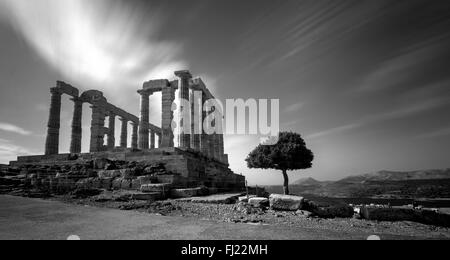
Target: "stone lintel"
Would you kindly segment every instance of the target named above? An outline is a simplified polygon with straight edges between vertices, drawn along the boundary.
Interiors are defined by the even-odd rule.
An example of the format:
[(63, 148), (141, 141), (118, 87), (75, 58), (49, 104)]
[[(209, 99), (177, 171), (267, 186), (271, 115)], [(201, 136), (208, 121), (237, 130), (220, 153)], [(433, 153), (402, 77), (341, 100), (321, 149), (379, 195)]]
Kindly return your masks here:
[(79, 95), (79, 90), (71, 85), (66, 83), (62, 81), (57, 81), (57, 88), (63, 93), (73, 97), (78, 97)]
[(166, 79), (161, 79), (159, 80), (152, 80), (148, 81), (143, 84), (143, 89), (139, 91), (153, 92), (151, 93), (163, 91), (161, 90), (164, 88), (170, 86), (170, 84), (168, 80)]

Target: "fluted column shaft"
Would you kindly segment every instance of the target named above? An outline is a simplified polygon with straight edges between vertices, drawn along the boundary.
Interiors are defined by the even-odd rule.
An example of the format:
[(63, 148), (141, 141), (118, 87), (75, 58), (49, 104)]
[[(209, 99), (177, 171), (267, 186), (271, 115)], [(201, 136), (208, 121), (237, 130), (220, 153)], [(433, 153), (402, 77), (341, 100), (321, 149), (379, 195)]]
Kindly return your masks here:
[(201, 151), (200, 143), (201, 135), (201, 129), (202, 129), (199, 124), (202, 118), (202, 114), (200, 108), (202, 104), (202, 94), (198, 95), (199, 92), (193, 91), (192, 92), (190, 96), (191, 114), (191, 148), (195, 150), (196, 151)]
[(59, 137), (60, 125), (61, 103), (61, 99), (62, 93), (56, 88), (51, 88), (51, 99), (49, 115), (47, 135), (46, 141), (45, 152), (46, 155), (55, 155), (59, 153)]
[(109, 121), (108, 130), (107, 143), (108, 150), (113, 150), (115, 147), (115, 122), (116, 116), (113, 112), (109, 112)]
[(150, 149), (155, 149), (155, 144), (156, 146), (155, 141), (155, 131), (151, 130), (150, 131)]
[[(179, 71), (174, 74), (180, 78), (179, 93), (179, 105), (180, 103), (179, 112), (180, 123), (179, 127), (180, 131), (179, 132), (179, 148), (191, 148), (190, 144), (191, 140), (189, 128), (190, 128), (190, 113), (186, 115), (186, 111), (189, 107), (189, 82), (192, 76), (188, 71)], [(188, 107), (184, 107), (187, 105)]]
[(139, 125), (137, 123), (133, 122), (132, 125), (132, 131), (131, 148), (134, 149), (138, 149), (138, 127)]
[(210, 155), (209, 151), (210, 147), (209, 140), (209, 136), (205, 131), (203, 123), (204, 123), (206, 118), (208, 114), (208, 112), (203, 109), (204, 107), (204, 105), (207, 100), (206, 94), (204, 93), (203, 92), (202, 99), (202, 110), (201, 108), (202, 114), (202, 127), (200, 143), (201, 148), (200, 148), (203, 155), (208, 156)]
[(82, 139), (82, 108), (83, 102), (78, 98), (73, 98), (74, 104), (74, 110), (72, 122), (72, 131), (71, 138), (70, 153), (74, 154), (81, 153)]
[(138, 145), (139, 149), (144, 150), (149, 148), (149, 131), (148, 127), (149, 121), (149, 98), (150, 94), (148, 92), (144, 91), (139, 91), (139, 94), (141, 94), (140, 116), (139, 135), (139, 141)]
[(104, 144), (105, 126), (104, 128), (105, 120), (105, 113), (104, 106), (105, 105), (100, 102), (95, 102), (92, 106), (92, 112), (91, 129), (90, 152), (99, 152), (104, 150)]
[(120, 147), (125, 148), (127, 148), (128, 136), (128, 120), (124, 118), (121, 118), (121, 128), (120, 143)]
[(172, 108), (175, 98), (175, 89), (171, 86), (162, 89), (162, 135), (160, 139), (161, 145), (160, 147), (174, 147), (174, 135), (172, 127), (172, 123), (174, 118), (174, 114)]

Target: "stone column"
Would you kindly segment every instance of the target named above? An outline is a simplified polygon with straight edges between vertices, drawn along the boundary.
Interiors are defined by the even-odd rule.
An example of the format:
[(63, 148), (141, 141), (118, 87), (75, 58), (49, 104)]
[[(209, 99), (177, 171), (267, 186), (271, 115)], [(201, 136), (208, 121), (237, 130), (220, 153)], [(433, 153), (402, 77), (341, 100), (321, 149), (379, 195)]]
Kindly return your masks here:
[(224, 161), (224, 139), (223, 130), (224, 132), (223, 125), (223, 116), (224, 115), (220, 114), (220, 118), (216, 121), (216, 123), (221, 132), (217, 133), (216, 141), (217, 139), (217, 148), (216, 146), (217, 152), (217, 159), (222, 162)]
[(121, 130), (120, 143), (120, 147), (125, 148), (127, 148), (128, 136), (128, 120), (124, 118), (120, 118), (121, 122)]
[(183, 107), (183, 102), (189, 102), (189, 80), (193, 77), (189, 71), (178, 71), (174, 74), (180, 78), (179, 93), (179, 105), (180, 103), (179, 114), (180, 122), (179, 128), (180, 130), (178, 140), (179, 138), (179, 148), (190, 148), (191, 132), (186, 129), (190, 128), (185, 126), (190, 125), (190, 121), (188, 118), (184, 118), (184, 114), (185, 110), (190, 108)]
[(105, 120), (105, 116), (106, 118), (105, 112), (104, 103), (97, 101), (91, 106), (92, 110), (91, 133), (90, 148), (90, 152), (100, 152), (104, 150), (104, 144), (105, 126), (104, 128)]
[(162, 133), (158, 134), (157, 133), (158, 139), (158, 148), (161, 148), (162, 146)]
[(162, 89), (162, 136), (160, 136), (160, 140), (161, 144), (159, 147), (174, 147), (174, 135), (172, 127), (172, 124), (174, 117), (172, 106), (174, 104), (175, 96), (175, 90), (173, 86), (168, 86)]
[(110, 110), (109, 114), (109, 118), (108, 135), (107, 144), (108, 150), (113, 150), (115, 147), (115, 121), (116, 115), (112, 112)]
[(150, 131), (150, 149), (155, 149), (155, 131), (151, 130)]
[(81, 153), (82, 139), (82, 107), (83, 103), (78, 97), (74, 97), (72, 100), (74, 101), (74, 110), (72, 122), (72, 131), (71, 138), (70, 153), (73, 154)]
[(205, 102), (207, 101), (207, 98), (205, 93), (203, 93), (202, 100), (202, 131), (200, 143), (201, 148), (200, 148), (203, 155), (208, 156), (209, 156), (210, 153), (209, 152), (210, 147), (209, 140), (209, 136), (205, 131), (205, 129), (203, 129), (203, 124), (208, 114), (208, 112), (203, 110)]
[(47, 135), (46, 142), (45, 151), (45, 155), (55, 155), (59, 153), (59, 135), (60, 125), (61, 103), (61, 98), (62, 94), (58, 88), (50, 88), (51, 94), (51, 101), (49, 115)]
[(135, 122), (132, 122), (132, 133), (131, 148), (134, 149), (138, 149), (138, 128), (139, 124)]
[(201, 95), (199, 98), (196, 94), (195, 96), (195, 91), (192, 91), (190, 96), (191, 114), (191, 133), (192, 131), (191, 140), (191, 148), (195, 150), (196, 151), (201, 151), (200, 144), (200, 139), (201, 135), (200, 132), (202, 128), (198, 126), (200, 122), (202, 120), (202, 114), (200, 109), (201, 103)]
[(149, 147), (149, 131), (148, 127), (149, 121), (149, 98), (150, 94), (146, 91), (141, 90), (137, 92), (141, 95), (140, 116), (139, 135), (139, 139), (138, 148), (142, 150), (148, 149)]
[(225, 156), (224, 147), (224, 136), (223, 134), (219, 134), (218, 137), (218, 142), (219, 156), (219, 160), (224, 163), (225, 163), (225, 161), (224, 154)]
[(214, 134), (209, 134), (207, 138), (208, 138), (208, 143), (209, 147), (208, 148), (208, 157), (210, 158), (214, 158), (214, 146), (215, 148), (214, 144), (215, 146), (214, 139)]

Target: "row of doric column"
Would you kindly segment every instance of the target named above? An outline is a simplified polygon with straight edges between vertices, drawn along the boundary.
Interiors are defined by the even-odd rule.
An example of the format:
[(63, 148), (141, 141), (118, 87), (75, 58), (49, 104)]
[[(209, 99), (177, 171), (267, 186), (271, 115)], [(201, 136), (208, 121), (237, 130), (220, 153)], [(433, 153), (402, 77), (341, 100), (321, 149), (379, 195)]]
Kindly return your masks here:
[[(174, 119), (173, 106), (175, 99), (175, 89), (179, 89), (179, 99), (188, 103), (179, 107), (180, 120), (178, 140), (180, 148), (190, 149), (200, 152), (206, 156), (222, 162), (227, 163), (227, 157), (224, 153), (223, 134), (207, 134), (203, 129), (203, 123), (206, 117), (215, 110), (203, 111), (204, 105), (208, 98), (212, 98), (210, 93), (206, 95), (206, 90), (202, 90), (201, 103), (194, 94), (190, 92), (192, 77), (190, 71), (179, 71), (174, 74), (179, 77), (179, 81), (170, 82), (166, 80), (156, 82), (165, 85), (157, 90), (145, 89), (138, 91), (141, 96), (139, 121), (129, 119), (124, 116), (120, 116), (121, 123), (120, 146), (125, 149), (128, 145), (128, 125), (129, 121), (133, 125), (131, 148), (144, 150), (156, 148), (156, 136), (158, 136), (158, 147), (174, 147), (173, 119)], [(91, 127), (90, 152), (100, 152), (115, 149), (115, 120), (118, 115), (113, 111), (108, 110), (108, 104), (102, 93), (97, 91), (88, 91), (92, 110)], [(61, 96), (66, 92), (59, 86), (51, 89), (51, 98), (48, 128), (45, 150), (45, 155), (54, 155), (59, 153), (59, 140), (61, 105)], [(84, 98), (79, 97), (76, 89), (76, 94), (70, 93), (73, 97), (74, 108), (70, 149), (70, 153), (76, 154), (81, 152), (82, 129), (82, 106), (84, 102), (89, 102)], [(150, 128), (149, 118), (150, 114), (150, 96), (156, 91), (162, 91), (162, 124), (160, 132)], [(105, 117), (109, 117), (108, 127), (105, 127)], [(107, 146), (103, 145), (105, 134), (107, 138)], [(183, 115), (188, 111), (192, 112), (188, 115)], [(189, 110), (185, 106), (189, 104)], [(188, 125), (191, 131), (187, 131)], [(199, 123), (197, 119), (202, 119)]]
[[(99, 152), (107, 150), (111, 150), (115, 148), (115, 120), (117, 116), (113, 111), (107, 111), (106, 107), (107, 103), (105, 98), (101, 97), (92, 100), (91, 105), (92, 112), (91, 127), (90, 152)], [(61, 100), (64, 92), (62, 87), (64, 83), (58, 82), (58, 86), (50, 89), (51, 94), (51, 98), (45, 152), (46, 155), (57, 155), (59, 151), (60, 115), (61, 117)], [(70, 153), (74, 154), (81, 153), (82, 139), (82, 110), (84, 101), (76, 94), (71, 99), (74, 103), (74, 110), (73, 114), (72, 125), (70, 149)], [(128, 125), (130, 121), (133, 127), (131, 148), (138, 149), (138, 123), (125, 118), (121, 117), (122, 124), (121, 133), (120, 147), (127, 148)], [(109, 115), (109, 124), (107, 129), (105, 126), (105, 119)], [(104, 144), (104, 135), (108, 137), (106, 147)]]

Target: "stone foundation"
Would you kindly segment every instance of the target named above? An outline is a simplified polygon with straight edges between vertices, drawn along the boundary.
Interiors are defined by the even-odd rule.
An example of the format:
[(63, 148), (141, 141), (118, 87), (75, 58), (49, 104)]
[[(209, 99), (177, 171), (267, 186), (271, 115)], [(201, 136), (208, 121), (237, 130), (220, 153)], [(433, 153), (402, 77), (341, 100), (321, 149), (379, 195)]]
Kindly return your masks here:
[(113, 151), (108, 151), (95, 153), (77, 154), (66, 154), (18, 157), (18, 160), (10, 163), (10, 167), (37, 166), (64, 166), (68, 167), (76, 165), (82, 165), (88, 162), (100, 159), (106, 159), (114, 161), (119, 161), (152, 164), (163, 164), (166, 171), (170, 173), (156, 176), (158, 183), (166, 183), (171, 184), (173, 188), (181, 189), (188, 188), (194, 188), (204, 186), (210, 188), (216, 188), (219, 192), (232, 191), (240, 191), (245, 189), (245, 177), (237, 174), (230, 170), (228, 165), (217, 160), (213, 160), (204, 156), (200, 153), (190, 150), (175, 148), (161, 148), (144, 151), (140, 151), (129, 149), (117, 148)]

